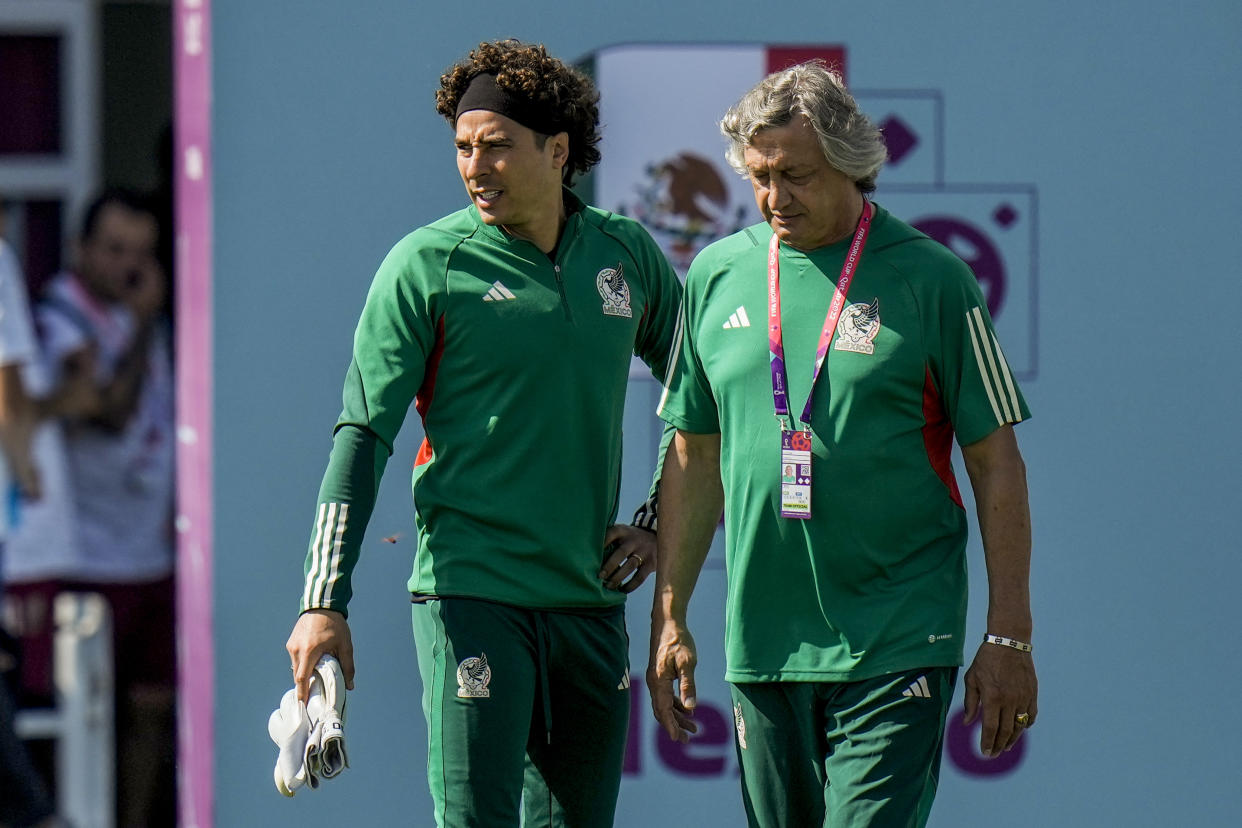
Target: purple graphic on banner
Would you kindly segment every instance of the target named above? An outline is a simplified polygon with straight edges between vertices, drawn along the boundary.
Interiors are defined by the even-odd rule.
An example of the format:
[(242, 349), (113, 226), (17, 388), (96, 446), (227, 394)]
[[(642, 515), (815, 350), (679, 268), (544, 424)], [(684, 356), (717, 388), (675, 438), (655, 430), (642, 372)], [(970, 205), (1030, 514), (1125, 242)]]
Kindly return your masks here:
[(687, 745), (669, 738), (662, 728), (656, 727), (655, 734), (658, 753), (663, 763), (675, 772), (692, 776), (720, 776), (726, 769), (727, 757), (731, 752), (719, 748), (731, 745), (733, 736), (732, 718), (728, 718), (712, 705), (700, 702), (693, 713), (699, 729)]
[(1038, 193), (1031, 184), (952, 184), (930, 186), (888, 185), (882, 183), (875, 198), (887, 208), (944, 245), (969, 265), (978, 281), (1016, 380), (1030, 380), (1038, 375)]
[(964, 711), (960, 709), (950, 714), (946, 734), (946, 750), (953, 765), (966, 774), (978, 777), (994, 777), (1006, 775), (1015, 771), (1021, 763), (1030, 738), (1029, 733), (1023, 735), (1011, 750), (991, 759), (984, 757), (978, 750), (979, 731), (981, 727), (981, 718), (969, 727), (962, 722)]
[(1009, 204), (1002, 204), (993, 213), (993, 220), (1003, 229), (1008, 229), (1019, 217), (1018, 212)]
[(974, 273), (984, 294), (990, 315), (996, 317), (1003, 307), (1007, 289), (1006, 271), (1003, 259), (993, 242), (976, 227), (962, 218), (946, 216), (933, 216), (917, 220), (913, 226), (947, 247), (966, 263)]
[(731, 719), (710, 703), (700, 699), (694, 714), (699, 730), (687, 745), (671, 740), (651, 715), (650, 698), (642, 681), (634, 681), (630, 687), (630, 719), (623, 765), (623, 774), (629, 776), (643, 775), (643, 732), (646, 726), (652, 726), (657, 756), (663, 766), (677, 773), (690, 776), (716, 776), (724, 774), (728, 769), (732, 755), (733, 728)]
[(897, 165), (912, 152), (919, 143), (918, 135), (900, 118), (891, 115), (878, 125), (889, 153), (888, 164)]

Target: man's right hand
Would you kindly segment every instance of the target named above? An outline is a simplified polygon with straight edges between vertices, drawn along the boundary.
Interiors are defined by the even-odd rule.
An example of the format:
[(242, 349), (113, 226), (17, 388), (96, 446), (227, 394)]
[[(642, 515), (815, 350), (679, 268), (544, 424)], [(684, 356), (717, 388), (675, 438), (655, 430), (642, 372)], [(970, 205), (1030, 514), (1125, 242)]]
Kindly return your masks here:
[[(698, 725), (692, 718), (696, 703), (694, 673), (697, 662), (697, 655), (693, 638), (684, 625), (670, 618), (661, 619), (653, 617), (650, 661), (646, 677), (655, 717), (670, 739), (687, 744), (691, 734), (697, 733)], [(678, 683), (678, 692), (674, 692), (673, 681)]]
[(133, 270), (129, 275), (125, 301), (141, 325), (149, 324), (162, 310), (167, 299), (167, 279), (158, 264), (152, 261)]
[(298, 698), (303, 701), (308, 700), (310, 681), (319, 658), (326, 653), (336, 657), (340, 664), (345, 678), (347, 691), (354, 689), (354, 669), (353, 648), (350, 630), (345, 618), (340, 612), (323, 609), (313, 609), (303, 613), (297, 620), (286, 645), (290, 658)]

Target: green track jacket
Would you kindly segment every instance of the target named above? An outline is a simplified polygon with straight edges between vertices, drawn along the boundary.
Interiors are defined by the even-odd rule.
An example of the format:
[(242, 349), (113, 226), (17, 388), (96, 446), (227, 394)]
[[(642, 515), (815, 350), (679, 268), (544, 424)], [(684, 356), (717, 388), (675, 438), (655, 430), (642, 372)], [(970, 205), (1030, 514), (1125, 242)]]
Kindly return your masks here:
[(345, 612), (351, 593), (351, 577), (387, 459), (412, 401), (422, 418), (426, 436), (412, 472), (418, 550), (408, 585), (411, 593), (482, 598), (530, 608), (593, 608), (620, 604), (625, 595), (604, 588), (597, 574), (603, 558), (603, 537), (616, 516), (620, 483), (623, 409), (632, 355), (638, 355), (661, 380), (677, 324), (681, 285), (651, 237), (635, 221), (584, 205), (566, 190), (567, 226), (551, 258), (529, 243), (482, 223), (472, 206), (410, 233), (393, 248), (377, 271), (358, 325), (330, 462), (322, 483), (300, 609), (326, 608)]

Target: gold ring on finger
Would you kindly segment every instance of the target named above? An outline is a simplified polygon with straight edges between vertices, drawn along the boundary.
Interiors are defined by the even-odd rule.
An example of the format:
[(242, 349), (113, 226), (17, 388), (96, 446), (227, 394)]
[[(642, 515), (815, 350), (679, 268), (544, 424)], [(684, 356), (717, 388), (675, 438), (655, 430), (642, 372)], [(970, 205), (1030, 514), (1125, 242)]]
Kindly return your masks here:
[(1029, 713), (1020, 713), (1015, 716), (1015, 723), (1022, 728), (1026, 728), (1030, 726), (1031, 720)]

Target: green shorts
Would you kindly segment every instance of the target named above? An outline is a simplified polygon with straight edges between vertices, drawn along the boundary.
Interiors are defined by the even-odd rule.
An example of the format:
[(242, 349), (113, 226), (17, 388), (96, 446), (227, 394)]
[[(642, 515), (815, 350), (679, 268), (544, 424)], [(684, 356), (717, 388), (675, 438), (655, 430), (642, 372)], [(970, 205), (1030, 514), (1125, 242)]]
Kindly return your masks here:
[(925, 825), (937, 787), (945, 723), (958, 668), (936, 667), (891, 674), (857, 682), (734, 683), (731, 687), (744, 804), (750, 826), (764, 828), (818, 826), (829, 828), (915, 828)]
[(413, 603), (412, 622), (423, 686), (423, 708), (428, 728), (428, 778), (438, 826), (612, 826), (620, 783), (629, 716), (628, 640), (622, 607), (584, 613), (529, 610), (481, 600), (445, 597)]

